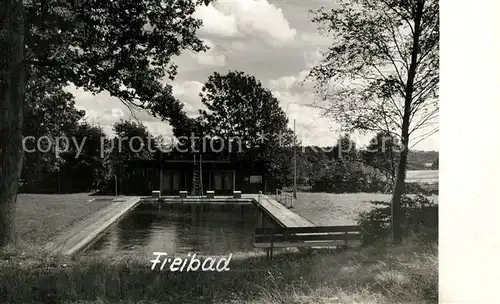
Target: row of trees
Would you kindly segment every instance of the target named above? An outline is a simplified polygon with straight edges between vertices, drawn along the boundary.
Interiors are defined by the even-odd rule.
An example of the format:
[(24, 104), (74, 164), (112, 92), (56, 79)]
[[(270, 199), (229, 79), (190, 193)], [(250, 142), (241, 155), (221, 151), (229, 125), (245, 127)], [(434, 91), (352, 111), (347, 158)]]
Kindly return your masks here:
[[(38, 191), (49, 186), (53, 190), (80, 191), (94, 189), (116, 172), (118, 165), (127, 160), (140, 159), (153, 159), (156, 154), (148, 149), (160, 150), (160, 144), (170, 144), (167, 139), (159, 137), (154, 139), (145, 126), (140, 123), (122, 120), (113, 125), (116, 138), (107, 138), (101, 127), (91, 125), (84, 121), (79, 123), (85, 113), (76, 109), (71, 95), (61, 91), (59, 95), (50, 96), (35, 107), (26, 109), (27, 116), (34, 119), (25, 121), (31, 125), (24, 128), (25, 135), (37, 139), (43, 136), (53, 139), (51, 143), (41, 142), (52, 146), (50, 153), (41, 153), (34, 147), (36, 142), (29, 142), (28, 149), (35, 153), (26, 153), (22, 174), (26, 190)], [(226, 144), (236, 138), (234, 150), (242, 149), (254, 159), (271, 160), (266, 168), (268, 174), (282, 180), (291, 169), (289, 154), (293, 139), (286, 115), (280, 107), (279, 102), (255, 77), (236, 71), (231, 71), (224, 75), (216, 73), (209, 77), (199, 96), (207, 109), (200, 110), (198, 118), (188, 118), (180, 106), (176, 113), (172, 111), (169, 120), (173, 127), (173, 132), (178, 138), (195, 136), (199, 139), (194, 144), (199, 146), (202, 137), (221, 141)], [(56, 138), (63, 136), (71, 139), (68, 147), (57, 147)], [(128, 143), (134, 137), (142, 138), (142, 143), (149, 143), (150, 147), (138, 148), (139, 141)], [(73, 141), (83, 144), (83, 151), (78, 151)], [(185, 145), (187, 149), (193, 148), (190, 141), (178, 145)], [(56, 148), (67, 152), (57, 155)], [(282, 138), (276, 138), (275, 134), (283, 134)], [(78, 179), (64, 178), (78, 175)], [(263, 138), (260, 134), (267, 134)]]
[[(35, 142), (27, 142), (27, 149), (34, 152), (25, 153), (22, 175), (24, 184), (23, 191), (50, 191), (54, 192), (87, 191), (100, 188), (107, 183), (113, 174), (118, 174), (117, 168), (127, 160), (142, 159), (154, 159), (158, 155), (149, 148), (159, 151), (161, 145), (170, 144), (166, 138), (152, 136), (145, 126), (138, 122), (123, 120), (116, 122), (113, 127), (115, 137), (109, 139), (101, 127), (89, 124), (83, 120), (85, 112), (75, 109), (73, 97), (59, 88), (52, 88), (55, 93), (47, 96), (34, 107), (27, 107), (24, 131), (25, 137), (31, 136), (36, 139), (43, 137), (52, 138), (53, 142), (40, 142), (53, 148), (47, 153), (42, 153), (35, 146)], [(251, 159), (261, 159), (269, 161), (266, 168), (268, 176), (273, 176), (279, 185), (288, 185), (292, 174), (293, 134), (288, 127), (288, 120), (277, 99), (254, 77), (238, 71), (231, 71), (226, 74), (215, 73), (209, 77), (199, 96), (205, 106), (196, 118), (189, 118), (182, 110), (170, 119), (177, 136), (217, 138), (226, 144), (235, 137), (233, 152), (243, 147), (244, 153), (251, 154)], [(357, 148), (355, 143), (347, 135), (338, 139), (336, 145), (329, 147), (298, 147), (298, 182), (311, 185), (315, 191), (347, 192), (366, 191), (384, 191), (388, 184), (393, 184), (396, 176), (396, 165), (400, 155), (397, 139), (389, 134), (379, 132), (364, 150)], [(65, 143), (56, 141), (57, 137), (70, 138), (65, 146), (55, 147)], [(129, 142), (134, 137), (149, 145), (141, 149), (139, 141)], [(189, 141), (184, 143), (188, 149), (193, 143)], [(66, 152), (57, 154), (56, 149)]]
[[(37, 107), (38, 100), (30, 97), (36, 94), (35, 86), (52, 81), (54, 88), (61, 88), (71, 83), (80, 88), (96, 93), (106, 90), (129, 106), (143, 108), (162, 118), (182, 105), (173, 97), (171, 85), (163, 83), (165, 78), (174, 79), (177, 69), (171, 59), (183, 50), (189, 50), (196, 53), (207, 50), (207, 46), (195, 34), (203, 23), (192, 16), (198, 5), (208, 5), (209, 0), (179, 0), (166, 5), (164, 0), (132, 1), (100, 1), (96, 0), (80, 1), (53, 0), (41, 1), (4, 0), (0, 8), (0, 136), (0, 248), (15, 240), (15, 205), (18, 189), (18, 184), (23, 164), (23, 115), (27, 106)], [(39, 91), (42, 96), (46, 91)]]
[[(247, 108), (239, 108), (238, 116), (230, 107), (213, 116), (210, 109), (199, 119), (188, 118), (182, 110), (182, 103), (173, 97), (171, 86), (162, 80), (176, 76), (176, 67), (171, 59), (185, 50), (200, 52), (207, 50), (207, 46), (195, 35), (203, 23), (192, 16), (198, 5), (207, 5), (211, 0), (180, 0), (166, 4), (164, 0), (132, 1), (66, 1), (61, 0), (37, 1), (5, 0), (0, 7), (1, 32), (0, 39), (0, 231), (0, 248), (15, 240), (14, 215), (18, 183), (23, 166), (23, 117), (31, 109), (34, 114), (48, 95), (55, 98), (70, 98), (62, 90), (68, 83), (95, 93), (105, 90), (128, 106), (145, 109), (153, 115), (171, 123), (176, 136), (188, 130), (198, 130), (207, 126), (216, 131), (215, 123), (222, 125), (227, 114), (234, 114), (234, 120), (228, 122), (231, 132), (252, 137), (251, 131), (240, 127), (239, 121), (245, 114), (261, 109), (255, 104)], [(324, 59), (310, 72), (318, 85), (318, 91), (327, 103), (319, 105), (348, 131), (359, 130), (395, 135), (407, 149), (403, 150), (395, 164), (396, 179), (392, 199), (392, 222), (394, 241), (400, 241), (400, 209), (411, 137), (418, 142), (415, 131), (431, 126), (438, 112), (439, 8), (437, 0), (343, 0), (331, 11), (318, 11), (312, 20), (333, 37), (332, 45), (324, 55)], [(215, 74), (211, 85), (205, 87), (202, 95), (224, 108), (227, 103), (217, 89), (229, 85), (232, 79)], [(230, 95), (242, 102), (250, 96), (260, 105), (273, 96), (264, 90), (256, 93), (245, 92), (244, 98), (238, 94)], [(273, 145), (262, 145), (249, 139), (248, 143), (258, 158), (273, 154)], [(271, 106), (268, 113), (258, 113), (263, 116), (273, 113), (281, 117), (280, 107)], [(279, 128), (286, 126), (286, 117), (277, 119)], [(268, 169), (279, 171), (281, 167), (278, 162)], [(58, 107), (52, 115), (58, 115), (64, 111)], [(248, 85), (241, 83), (243, 92)], [(421, 138), (436, 131), (432, 129)]]
[(409, 150), (419, 142), (438, 131), (439, 93), (439, 0), (340, 0), (332, 10), (321, 9), (315, 12), (312, 21), (318, 25), (318, 29), (333, 39), (331, 44), (321, 60), (311, 71), (310, 75), (316, 82), (317, 93), (324, 98), (316, 106), (325, 110), (325, 114), (331, 117), (342, 126), (345, 131), (380, 132), (393, 135), (398, 138), (404, 148), (395, 164), (395, 180), (391, 204), (392, 240), (397, 243), (401, 242), (401, 198), (404, 191)]

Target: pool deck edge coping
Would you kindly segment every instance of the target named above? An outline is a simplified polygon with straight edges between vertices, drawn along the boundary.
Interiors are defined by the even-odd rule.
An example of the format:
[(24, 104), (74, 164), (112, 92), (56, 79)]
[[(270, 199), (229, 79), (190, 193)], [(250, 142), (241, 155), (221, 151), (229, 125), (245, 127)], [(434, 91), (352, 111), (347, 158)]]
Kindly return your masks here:
[(54, 254), (61, 254), (65, 256), (73, 256), (94, 241), (101, 234), (118, 220), (140, 203), (140, 197), (119, 197), (113, 199), (110, 205), (84, 218), (68, 228), (65, 232), (59, 235), (52, 241), (47, 244), (46, 248)]
[[(110, 205), (81, 220), (74, 225), (68, 228), (66, 232), (61, 235), (57, 236), (55, 240), (47, 244), (47, 248), (54, 253), (61, 253), (66, 256), (72, 256), (86, 248), (108, 229), (112, 225), (142, 202), (156, 199), (152, 198), (122, 196), (114, 199)], [(267, 213), (282, 226), (287, 227), (314, 226), (314, 224), (306, 219), (267, 196), (263, 195), (266, 199), (267, 203), (263, 204), (259, 203), (259, 194), (244, 194), (241, 198), (225, 197), (216, 197), (215, 199), (199, 198), (195, 198), (181, 199), (186, 203), (206, 201), (209, 202), (219, 202), (252, 203), (257, 205)], [(180, 199), (171, 197), (169, 200), (178, 200)]]

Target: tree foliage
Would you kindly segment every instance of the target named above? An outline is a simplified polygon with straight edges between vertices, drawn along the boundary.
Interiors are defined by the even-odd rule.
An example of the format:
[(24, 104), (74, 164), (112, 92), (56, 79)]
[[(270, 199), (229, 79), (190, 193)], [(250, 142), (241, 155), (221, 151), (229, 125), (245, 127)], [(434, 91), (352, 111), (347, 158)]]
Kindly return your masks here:
[[(236, 137), (241, 139), (243, 146), (250, 149), (269, 145), (271, 141), (276, 142), (279, 134), (286, 135), (288, 120), (277, 99), (272, 95), (271, 91), (263, 87), (261, 82), (256, 80), (255, 76), (247, 75), (240, 71), (231, 71), (224, 75), (216, 72), (208, 78), (200, 94), (201, 100), (208, 110), (200, 110), (204, 126), (209, 136), (216, 136), (224, 138)], [(263, 141), (261, 135), (264, 135), (266, 140)]]
[(409, 133), (410, 137), (416, 130), (427, 129), (423, 137), (436, 131), (438, 107), (439, 65), (439, 12), (437, 0), (342, 0), (337, 8), (327, 11), (323, 9), (316, 12), (313, 20), (321, 30), (332, 37), (333, 43), (324, 54), (323, 60), (313, 68), (310, 74), (317, 82), (316, 88), (325, 100), (318, 105), (340, 122), (347, 131), (364, 131), (389, 133), (403, 141), (401, 131), (406, 112), (409, 119), (410, 128)]
[(143, 108), (156, 116), (167, 119), (171, 110), (178, 110), (181, 106), (171, 93), (172, 89), (168, 81), (176, 76), (176, 66), (171, 60), (185, 49), (194, 52), (205, 51), (207, 48), (195, 33), (202, 25), (201, 21), (193, 17), (194, 9), (201, 4), (209, 4), (207, 0), (198, 1), (188, 0), (167, 1), (159, 0), (137, 0), (109, 1), (88, 0), (84, 1), (51, 0), (33, 1), (5, 0), (0, 7), (1, 27), (0, 43), (2, 47), (0, 57), (0, 110), (6, 115), (0, 116), (0, 181), (0, 247), (15, 241), (14, 224), (15, 203), (22, 162), (22, 122), (27, 79), (35, 77), (35, 69), (44, 77), (64, 86), (72, 83), (76, 86), (95, 93), (106, 91), (123, 101), (127, 106)]
[[(77, 192), (83, 192), (92, 190), (96, 190), (100, 188), (100, 184), (106, 180), (109, 170), (105, 163), (105, 159), (101, 154), (101, 142), (105, 141), (107, 137), (102, 127), (85, 122), (81, 122), (71, 133), (70, 149), (62, 155), (64, 162), (60, 169), (60, 175), (64, 177), (61, 187), (64, 191)], [(78, 179), (73, 177), (78, 175)]]
[(365, 151), (363, 151), (361, 156), (364, 162), (384, 172), (387, 177), (391, 179), (394, 184), (397, 170), (397, 164), (399, 160), (400, 145), (397, 137), (387, 133), (378, 132), (375, 137), (370, 140), (370, 142)]
[(203, 24), (192, 15), (200, 1), (182, 0), (167, 3), (161, 0), (145, 1), (100, 1), (94, 0), (80, 1), (77, 6), (65, 0), (40, 1), (31, 1), (25, 4), (27, 23), (30, 27), (26, 39), (26, 62), (40, 67), (44, 75), (50, 76), (63, 82), (69, 82), (95, 93), (107, 90), (111, 95), (119, 98), (129, 106), (145, 108), (155, 113), (161, 108), (165, 108), (165, 91), (170, 93), (170, 86), (163, 85), (161, 81), (164, 77), (171, 79), (175, 78), (177, 66), (170, 60), (185, 50), (197, 52), (208, 50), (202, 41), (195, 36), (196, 31)]
[[(26, 149), (33, 152), (24, 152), (24, 158), (23, 167), (21, 175), (26, 186), (34, 186), (39, 182), (43, 180), (46, 173), (54, 172), (58, 170), (63, 161), (53, 150), (49, 153), (41, 153), (36, 147), (38, 140), (43, 137), (47, 137), (50, 141), (50, 145), (54, 148), (56, 144), (63, 144), (62, 141), (56, 143), (56, 138), (67, 137), (77, 128), (79, 122), (83, 117), (86, 112), (76, 109), (73, 95), (64, 90), (61, 84), (45, 77), (40, 77), (31, 77), (27, 83), (26, 100), (24, 107), (23, 136), (28, 139), (25, 141)], [(40, 140), (39, 143), (44, 150), (48, 148), (49, 142)], [(58, 149), (63, 150), (67, 148), (62, 146)]]
[(397, 243), (401, 242), (400, 207), (405, 182), (408, 151), (412, 140), (414, 145), (437, 130), (439, 72), (439, 5), (437, 0), (341, 0), (331, 11), (318, 10), (312, 20), (317, 23), (319, 28), (332, 36), (332, 44), (324, 54), (323, 60), (311, 70), (310, 74), (316, 81), (316, 90), (324, 97), (319, 106), (340, 123), (346, 131), (383, 132), (398, 137), (403, 148), (398, 163), (392, 203), (393, 240)]
[(112, 144), (110, 148), (111, 157), (115, 163), (122, 163), (127, 160), (142, 159), (153, 159), (157, 145), (157, 139), (150, 133), (145, 125), (140, 122), (122, 119), (113, 125), (113, 130), (117, 137), (111, 138)]
[(291, 171), (291, 147), (294, 140), (293, 133), (288, 127), (288, 119), (286, 114), (280, 106), (278, 99), (253, 76), (244, 73), (240, 71), (230, 71), (224, 75), (216, 72), (209, 77), (200, 94), (202, 103), (206, 106), (206, 110), (200, 110), (200, 123), (206, 136), (222, 138), (228, 144), (234, 145), (233, 151), (241, 150), (254, 155), (258, 159), (270, 161), (267, 167), (269, 173), (283, 180)]
[[(425, 196), (419, 194), (415, 196), (411, 195), (404, 195), (402, 199), (403, 231), (407, 236), (412, 234), (417, 235), (421, 238), (436, 239), (438, 231), (438, 205), (432, 200)], [(358, 225), (362, 228), (361, 233), (361, 238), (363, 245), (373, 245), (374, 243), (386, 241), (390, 236), (391, 210), (390, 203), (383, 201), (370, 201), (375, 207), (369, 211), (361, 212), (358, 218)]]

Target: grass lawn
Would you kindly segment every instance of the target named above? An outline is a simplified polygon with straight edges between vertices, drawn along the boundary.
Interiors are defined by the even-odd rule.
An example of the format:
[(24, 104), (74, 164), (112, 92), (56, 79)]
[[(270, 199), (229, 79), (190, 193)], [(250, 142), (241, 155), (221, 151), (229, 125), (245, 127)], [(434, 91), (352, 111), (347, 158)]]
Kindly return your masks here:
[[(356, 224), (357, 217), (360, 212), (370, 210), (374, 206), (368, 202), (378, 200), (381, 201), (390, 201), (392, 195), (388, 194), (366, 193), (348, 193), (344, 194), (322, 193), (302, 193), (297, 193), (297, 200), (294, 204), (293, 211), (314, 223), (317, 225), (351, 225)], [(438, 204), (438, 196), (432, 196), (431, 198)]]
[[(270, 261), (259, 257), (232, 260), (228, 272), (175, 272), (152, 270), (150, 261), (119, 257), (110, 260), (99, 257), (77, 257), (73, 259), (46, 256), (38, 253), (10, 255), (4, 258), (0, 257), (0, 303), (67, 303), (78, 304), (133, 303), (281, 303), (285, 304), (370, 303), (436, 303), (438, 299), (438, 254), (437, 243), (422, 243), (416, 239), (397, 246), (382, 245), (375, 247), (353, 249), (343, 252), (286, 252), (277, 254), (275, 259)], [(61, 232), (71, 224), (110, 204), (112, 198), (94, 197), (87, 194), (53, 195), (20, 194), (18, 198), (17, 211), (17, 226), (22, 242), (41, 247), (53, 236)], [(295, 205), (294, 211), (320, 225), (333, 224), (352, 224), (360, 211), (370, 208), (369, 200), (389, 200), (391, 195), (362, 193), (351, 194), (298, 193), (299, 200)]]
[(426, 182), (430, 183), (434, 183), (439, 181), (439, 170), (407, 170), (406, 182), (417, 182), (426, 183)]
[(108, 200), (103, 200), (107, 197), (90, 196), (87, 192), (77, 194), (20, 194), (17, 196), (16, 215), (16, 221), (19, 244), (31, 246), (42, 246), (46, 244), (48, 240), (74, 223), (110, 204), (113, 197), (108, 197)]
[(414, 241), (398, 246), (372, 247), (346, 251), (341, 253), (326, 252), (298, 253), (282, 253), (272, 260), (257, 258), (231, 261), (228, 272), (176, 272), (152, 270), (150, 261), (124, 260), (112, 260), (81, 258), (74, 261), (57, 262), (14, 260), (0, 263), (0, 303), (177, 303), (257, 303), (282, 304), (361, 303), (438, 303), (438, 261), (437, 244), (425, 244)]

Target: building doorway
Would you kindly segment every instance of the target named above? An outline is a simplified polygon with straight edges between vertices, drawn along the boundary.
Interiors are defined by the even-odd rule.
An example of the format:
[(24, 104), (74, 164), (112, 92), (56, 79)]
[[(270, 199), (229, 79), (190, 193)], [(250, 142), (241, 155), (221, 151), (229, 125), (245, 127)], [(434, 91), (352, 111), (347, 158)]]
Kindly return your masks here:
[(163, 171), (162, 184), (162, 194), (171, 194), (169, 195), (176, 194), (180, 189), (180, 174), (178, 171), (166, 170), (168, 171)]
[(231, 194), (234, 190), (234, 172), (232, 171), (214, 171), (212, 172), (211, 173), (211, 178), (209, 188), (214, 191), (215, 191), (215, 194)]

